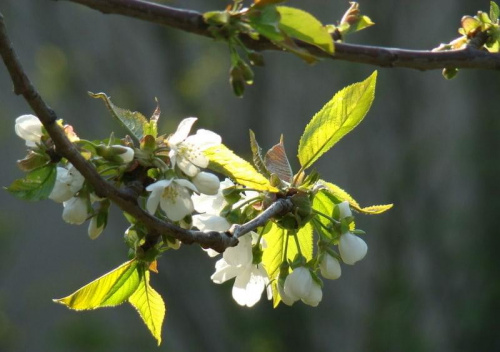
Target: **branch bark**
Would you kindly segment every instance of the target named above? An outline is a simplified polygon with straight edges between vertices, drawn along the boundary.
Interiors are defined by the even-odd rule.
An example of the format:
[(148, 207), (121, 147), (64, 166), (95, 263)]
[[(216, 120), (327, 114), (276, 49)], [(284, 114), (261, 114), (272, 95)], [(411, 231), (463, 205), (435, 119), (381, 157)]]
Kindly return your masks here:
[[(335, 55), (330, 55), (314, 46), (301, 42), (296, 42), (299, 46), (307, 49), (314, 55), (325, 58), (392, 68), (397, 67), (421, 70), (430, 70), (447, 68), (500, 70), (500, 54), (479, 50), (472, 47), (459, 50), (437, 52), (420, 50), (412, 50), (340, 43), (335, 42)], [(189, 10), (178, 9), (163, 5), (139, 0), (62, 0), (78, 3), (106, 14), (116, 14), (139, 19), (178, 29), (207, 37), (211, 37), (208, 26), (204, 21), (201, 13)], [(252, 40), (249, 36), (241, 38), (248, 48), (259, 51), (270, 50), (282, 50), (267, 39)]]
[(211, 248), (222, 253), (226, 248), (234, 246), (238, 243), (238, 237), (257, 228), (276, 215), (291, 209), (291, 202), (282, 199), (247, 224), (237, 227), (226, 232), (207, 232), (187, 230), (153, 216), (139, 206), (135, 197), (126, 189), (119, 189), (102, 178), (92, 164), (85, 160), (73, 143), (69, 141), (63, 130), (56, 122), (58, 118), (55, 112), (46, 104), (33, 85), (26, 74), (8, 37), (3, 16), (0, 12), (0, 54), (14, 84), (14, 94), (22, 95), (42, 123), (55, 144), (57, 153), (73, 164), (77, 169), (94, 188), (98, 196), (108, 198), (122, 210), (130, 214), (145, 225), (149, 232), (146, 242), (150, 245), (154, 245), (163, 233), (169, 235), (186, 244), (198, 243), (205, 248)]

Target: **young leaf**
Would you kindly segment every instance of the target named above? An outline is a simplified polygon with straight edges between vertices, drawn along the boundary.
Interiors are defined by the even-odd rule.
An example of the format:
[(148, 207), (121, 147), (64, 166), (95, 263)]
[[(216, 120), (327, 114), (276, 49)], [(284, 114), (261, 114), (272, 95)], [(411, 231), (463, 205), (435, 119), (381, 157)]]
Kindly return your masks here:
[(274, 146), (266, 153), (264, 161), (266, 167), (270, 172), (275, 174), (283, 181), (290, 183), (292, 182), (293, 174), (289, 161), (286, 154), (283, 142), (283, 138), (281, 138), (279, 143)]
[(57, 171), (55, 164), (51, 164), (46, 166), (36, 169), (26, 174), (25, 178), (16, 180), (8, 187), (5, 189), (18, 198), (31, 201), (39, 201), (48, 198), (53, 188), (56, 179)]
[(144, 134), (144, 125), (148, 123), (147, 119), (141, 113), (137, 112), (132, 112), (128, 110), (118, 107), (113, 104), (108, 96), (104, 93), (96, 93), (96, 94), (89, 92), (89, 95), (94, 98), (98, 98), (102, 99), (113, 116), (118, 119), (121, 124), (130, 134), (133, 139), (138, 143)]
[(336, 93), (332, 99), (315, 115), (306, 127), (304, 132), (300, 140), (298, 151), (298, 157), (303, 170), (308, 168), (323, 154), (327, 151), (344, 136), (357, 126), (362, 120), (368, 111), (373, 101), (377, 74), (376, 70), (372, 75), (362, 82), (353, 84)]
[(272, 222), (268, 222), (264, 229), (264, 237), (268, 246), (263, 253), (262, 262), (269, 276), (273, 293), (273, 306), (277, 308), (280, 298), (277, 287), (278, 278), (280, 271), (280, 267), (284, 259), (284, 247), (286, 242), (287, 232), (274, 223)]
[(379, 205), (375, 205), (367, 207), (361, 207), (358, 202), (351, 197), (348, 193), (336, 185), (322, 180), (318, 181), (324, 186), (325, 186), (329, 193), (339, 200), (337, 203), (344, 201), (348, 201), (351, 207), (357, 211), (364, 214), (369, 215), (375, 215), (380, 214), (392, 208), (394, 204)]
[[(298, 252), (293, 235), (284, 229), (272, 222), (268, 222), (264, 229), (264, 237), (268, 246), (263, 253), (262, 262), (268, 274), (271, 281), (271, 286), (273, 293), (273, 307), (277, 307), (281, 299), (277, 287), (280, 268), (282, 262), (288, 260), (292, 261)], [(311, 260), (313, 253), (313, 241), (312, 226), (308, 223), (301, 228), (297, 234), (301, 251), (307, 260)], [(288, 241), (287, 258), (284, 258), (285, 252), (285, 248), (288, 236)]]
[(155, 138), (157, 137), (158, 133), (157, 129), (157, 125), (161, 112), (158, 100), (156, 100), (157, 104), (157, 106), (150, 119), (149, 122), (145, 122), (143, 125), (143, 132), (144, 136), (150, 135), (151, 136)]
[(54, 302), (62, 304), (71, 309), (78, 310), (86, 310), (104, 307), (110, 307), (120, 305), (130, 297), (138, 287), (140, 279), (138, 269), (139, 263), (134, 259), (123, 264), (117, 268), (86, 285), (68, 296), (60, 299), (54, 299)]
[(263, 6), (256, 9), (249, 9), (248, 16), (249, 22), (252, 28), (258, 33), (266, 37), (271, 41), (278, 42), (284, 40), (284, 35), (279, 28), (280, 15), (275, 6), (269, 5), (271, 6)]
[[(326, 190), (319, 190), (314, 197), (312, 204), (313, 209), (324, 214), (328, 216), (332, 216), (335, 205), (339, 201), (331, 193)], [(322, 216), (318, 215), (315, 219), (315, 228), (317, 232), (323, 235), (323, 236), (332, 240), (337, 240), (334, 236), (334, 232), (327, 230), (332, 224), (332, 222), (326, 218)]]
[(250, 129), (250, 144), (253, 157), (253, 162), (258, 171), (266, 177), (269, 178), (270, 174), (265, 165), (264, 161), (262, 157), (262, 150), (258, 144), (256, 140), (254, 132)]
[(250, 164), (235, 154), (225, 146), (221, 144), (221, 145), (210, 148), (204, 151), (205, 154), (210, 162), (208, 168), (216, 172), (221, 173), (231, 178), (237, 183), (257, 190), (274, 192), (278, 192), (278, 189), (270, 185), (269, 181), (261, 174), (256, 171)]
[(500, 9), (498, 5), (493, 1), (491, 1), (490, 4), (490, 18), (493, 23), (496, 23), (500, 15)]
[(141, 279), (136, 291), (129, 297), (129, 302), (138, 312), (140, 316), (152, 334), (156, 339), (159, 346), (161, 343), (161, 334), (162, 326), (166, 311), (166, 307), (162, 298), (149, 284), (150, 273), (141, 266), (140, 269), (141, 275)]
[(333, 39), (321, 22), (308, 12), (295, 8), (283, 6), (278, 6), (277, 9), (281, 17), (279, 23), (279, 28), (285, 33), (291, 37), (316, 46), (328, 53), (333, 54), (334, 52), (334, 48)]

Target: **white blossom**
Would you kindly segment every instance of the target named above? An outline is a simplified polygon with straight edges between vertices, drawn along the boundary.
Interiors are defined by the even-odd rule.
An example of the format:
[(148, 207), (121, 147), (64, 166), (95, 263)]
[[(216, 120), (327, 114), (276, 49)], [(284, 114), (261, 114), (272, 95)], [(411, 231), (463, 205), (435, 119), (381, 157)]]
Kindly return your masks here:
[(99, 237), (102, 232), (103, 232), (104, 228), (104, 223), (99, 226), (98, 225), (98, 216), (96, 215), (91, 218), (89, 223), (88, 232), (89, 237), (93, 240)]
[(68, 167), (69, 168), (57, 167), (57, 171), (56, 180), (53, 188), (49, 196), (49, 198), (56, 202), (61, 203), (67, 201), (75, 195), (82, 187), (85, 180), (79, 171), (70, 163)]
[(35, 147), (37, 143), (40, 143), (42, 134), (42, 124), (36, 116), (32, 115), (22, 115), (16, 119), (15, 127), (15, 131), (18, 136), (26, 141), (26, 146), (31, 147)]
[(341, 267), (339, 261), (328, 253), (325, 253), (320, 262), (319, 265), (320, 270), (321, 274), (324, 278), (334, 280), (340, 278), (341, 274)]
[(348, 201), (345, 201), (338, 204), (337, 205), (339, 209), (340, 217), (340, 218), (344, 218), (352, 216), (352, 214), (349, 203)]
[(70, 224), (74, 224), (78, 225), (83, 224), (86, 220), (89, 214), (88, 213), (87, 201), (80, 197), (74, 197), (63, 203), (64, 208), (63, 212), (62, 217), (64, 221)]
[(313, 307), (316, 307), (321, 302), (323, 294), (322, 293), (322, 289), (320, 285), (315, 281), (313, 280), (311, 287), (307, 296), (303, 297), (302, 299), (303, 303), (304, 303)]
[(214, 283), (220, 284), (233, 278), (236, 278), (233, 286), (232, 293), (233, 298), (239, 305), (251, 307), (257, 303), (260, 299), (264, 290), (268, 286), (267, 293), (268, 299), (272, 298), (272, 293), (270, 289), (268, 274), (262, 264), (253, 264), (252, 245), (252, 232), (239, 238), (239, 242), (237, 246), (226, 249), (223, 255), (223, 258), (216, 262), (216, 271), (211, 277)]
[(339, 243), (338, 245), (340, 254), (343, 261), (346, 264), (352, 265), (364, 258), (367, 252), (368, 247), (366, 243), (359, 237), (355, 235), (350, 232), (346, 232), (340, 236)]
[(197, 192), (196, 187), (190, 182), (184, 179), (171, 179), (167, 180), (160, 180), (150, 185), (145, 189), (151, 193), (147, 201), (146, 208), (151, 214), (155, 214), (159, 205), (164, 212), (166, 213), (167, 217), (173, 221), (179, 221), (194, 211), (194, 207), (189, 190)]
[(205, 172), (200, 172), (195, 175), (192, 179), (193, 184), (195, 185), (199, 192), (208, 195), (217, 195), (220, 187), (220, 182), (219, 178), (215, 175), (211, 173)]
[(203, 151), (211, 147), (221, 144), (221, 137), (214, 132), (202, 129), (197, 130), (195, 135), (188, 136), (192, 126), (197, 119), (198, 118), (190, 117), (181, 121), (175, 133), (169, 137), (168, 142), (170, 149), (169, 157), (170, 157), (172, 164), (176, 164), (187, 176), (193, 177), (199, 172), (199, 168), (206, 168), (209, 162), (208, 158), (204, 155)]
[(296, 301), (305, 297), (307, 297), (312, 286), (312, 279), (311, 274), (307, 268), (303, 267), (297, 267), (286, 277), (284, 285), (284, 289), (285, 295), (293, 301)]

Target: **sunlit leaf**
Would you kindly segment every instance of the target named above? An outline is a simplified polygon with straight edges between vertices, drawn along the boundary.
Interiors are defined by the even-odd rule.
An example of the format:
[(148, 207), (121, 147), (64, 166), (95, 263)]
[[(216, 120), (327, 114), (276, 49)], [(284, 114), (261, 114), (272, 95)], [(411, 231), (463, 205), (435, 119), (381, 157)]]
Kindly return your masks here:
[[(312, 259), (313, 253), (313, 230), (312, 226), (309, 222), (299, 229), (297, 233), (297, 237), (299, 244), (301, 253), (306, 259), (308, 261)], [(287, 259), (293, 260), (299, 251), (297, 250), (297, 246), (293, 237), (293, 235), (291, 235), (287, 252)]]
[(56, 164), (52, 164), (34, 170), (26, 174), (25, 178), (16, 180), (8, 187), (6, 189), (17, 198), (30, 201), (37, 201), (47, 199), (53, 189), (57, 173)]
[(333, 39), (321, 22), (308, 12), (295, 8), (283, 6), (278, 6), (277, 9), (281, 17), (279, 23), (279, 28), (284, 32), (291, 37), (316, 46), (328, 53), (333, 54), (334, 48)]
[(280, 297), (277, 288), (278, 278), (280, 271), (280, 266), (284, 259), (284, 247), (286, 242), (287, 232), (274, 223), (272, 222), (268, 222), (263, 231), (267, 246), (263, 253), (262, 262), (269, 276), (273, 293), (273, 306), (277, 307), (280, 301)]
[(130, 134), (133, 139), (138, 143), (144, 134), (144, 125), (149, 123), (145, 117), (139, 112), (134, 112), (118, 107), (113, 104), (108, 96), (104, 93), (96, 93), (96, 94), (89, 92), (89, 95), (94, 98), (98, 98), (102, 99), (113, 116), (118, 119), (121, 124)]
[(265, 165), (264, 161), (262, 157), (262, 150), (256, 140), (254, 132), (250, 129), (250, 144), (253, 158), (253, 162), (258, 171), (265, 176), (269, 178), (270, 174)]
[(249, 23), (253, 29), (261, 35), (266, 37), (270, 40), (276, 42), (282, 41), (285, 37), (279, 27), (280, 15), (276, 7), (277, 6), (263, 6), (258, 8), (249, 10), (248, 15)]
[(500, 15), (500, 9), (498, 5), (493, 1), (491, 1), (490, 4), (490, 18), (493, 23), (496, 23)]
[[(313, 209), (323, 214), (331, 217), (336, 204), (339, 200), (326, 190), (321, 190), (316, 193), (313, 199), (312, 205)], [(315, 227), (316, 231), (325, 237), (335, 241), (334, 232), (330, 230), (332, 222), (323, 216), (319, 215), (315, 219)]]
[(269, 181), (261, 174), (254, 169), (251, 164), (236, 155), (223, 144), (205, 150), (205, 154), (210, 161), (208, 168), (214, 171), (225, 175), (231, 178), (237, 183), (257, 190), (274, 192), (278, 192), (278, 189), (270, 185)]
[(161, 343), (161, 333), (163, 321), (166, 313), (166, 308), (162, 297), (150, 286), (149, 281), (150, 273), (141, 266), (140, 269), (141, 275), (141, 279), (136, 291), (130, 296), (129, 301), (131, 305), (135, 308), (150, 331), (157, 341), (159, 346)]
[(286, 1), (287, 0), (254, 0), (254, 4), (259, 6), (263, 6), (267, 5), (274, 4)]
[(289, 183), (292, 183), (293, 173), (289, 161), (287, 157), (283, 142), (283, 138), (281, 138), (280, 142), (274, 146), (266, 153), (264, 161), (267, 170), (272, 173), (276, 174), (280, 179)]
[(130, 297), (138, 287), (140, 279), (138, 269), (138, 262), (134, 259), (123, 264), (117, 268), (95, 280), (68, 296), (60, 299), (55, 299), (54, 302), (62, 304), (74, 310), (86, 310), (120, 305)]
[(370, 108), (374, 98), (377, 70), (363, 82), (353, 84), (336, 93), (332, 99), (315, 115), (306, 127), (299, 144), (298, 157), (301, 165), (304, 170), (311, 166), (319, 157), (327, 151), (344, 136), (357, 126), (362, 120)]
[(351, 207), (357, 211), (364, 214), (371, 215), (375, 215), (380, 214), (392, 208), (394, 204), (376, 205), (365, 207), (361, 207), (357, 201), (352, 198), (348, 193), (336, 185), (322, 180), (318, 182), (320, 182), (334, 197), (338, 199), (338, 203), (345, 201), (348, 201)]

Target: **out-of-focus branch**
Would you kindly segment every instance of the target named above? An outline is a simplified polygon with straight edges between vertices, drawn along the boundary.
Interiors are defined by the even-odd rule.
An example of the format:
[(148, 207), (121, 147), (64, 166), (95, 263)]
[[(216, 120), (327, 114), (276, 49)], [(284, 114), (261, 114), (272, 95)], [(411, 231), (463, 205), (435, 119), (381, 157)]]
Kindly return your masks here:
[[(500, 54), (479, 50), (471, 47), (458, 50), (437, 52), (418, 50), (411, 50), (341, 43), (335, 43), (335, 53), (331, 55), (314, 46), (301, 42), (296, 43), (301, 47), (306, 48), (313, 54), (319, 57), (366, 64), (384, 67), (398, 67), (422, 70), (428, 70), (448, 68), (459, 68), (500, 70)], [(203, 20), (202, 14), (194, 11), (178, 9), (159, 4), (138, 0), (64, 0), (81, 4), (106, 14), (117, 14), (140, 19), (204, 36), (211, 37), (208, 26)], [(256, 40), (246, 37), (241, 38), (248, 48), (260, 51), (267, 50), (283, 50), (264, 38)]]
[(57, 117), (55, 113), (43, 100), (25, 73), (8, 37), (2, 14), (0, 12), (0, 54), (14, 84), (14, 93), (23, 96), (42, 123), (55, 144), (57, 153), (64, 157), (75, 166), (85, 178), (94, 188), (98, 196), (108, 198), (124, 211), (128, 213), (144, 224), (149, 231), (147, 242), (154, 245), (162, 234), (167, 234), (186, 244), (198, 243), (206, 248), (212, 248), (222, 253), (226, 248), (234, 246), (238, 243), (238, 237), (250, 231), (254, 230), (273, 217), (292, 207), (285, 200), (281, 200), (262, 213), (260, 216), (246, 224), (239, 226), (233, 235), (233, 230), (226, 232), (207, 232), (187, 230), (159, 219), (146, 212), (137, 204), (137, 200), (125, 189), (118, 189), (101, 177), (91, 163), (86, 161), (75, 146), (69, 141), (61, 127), (56, 123)]

